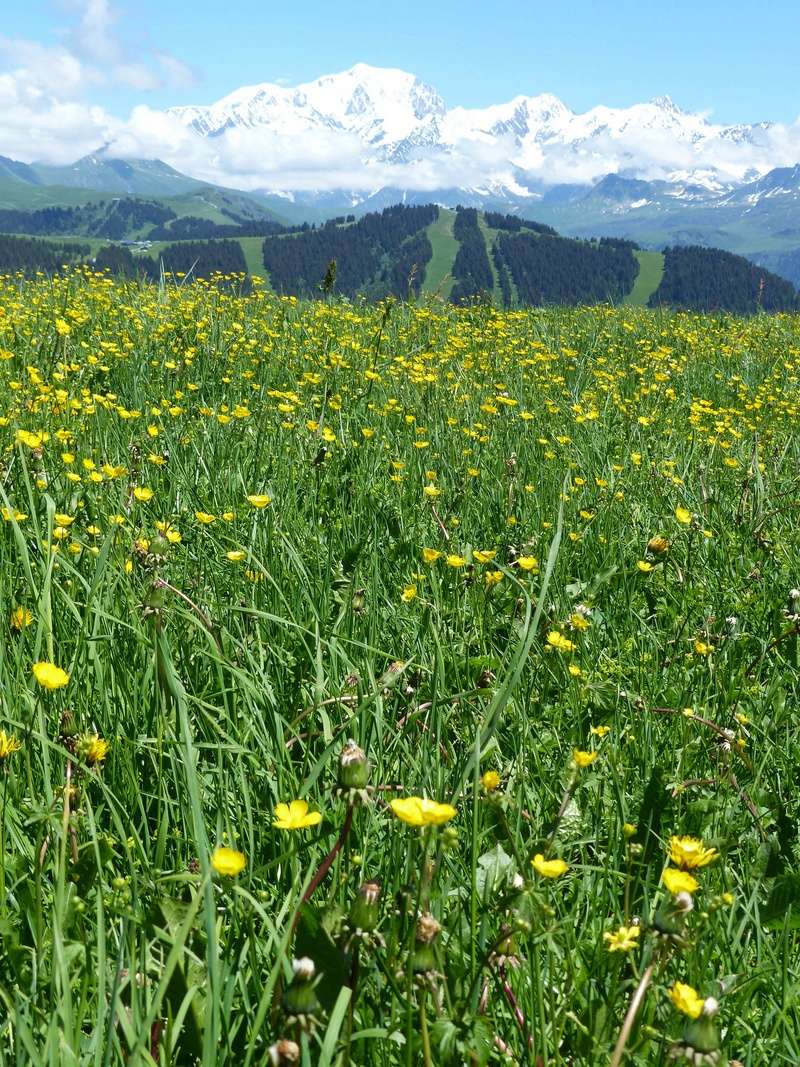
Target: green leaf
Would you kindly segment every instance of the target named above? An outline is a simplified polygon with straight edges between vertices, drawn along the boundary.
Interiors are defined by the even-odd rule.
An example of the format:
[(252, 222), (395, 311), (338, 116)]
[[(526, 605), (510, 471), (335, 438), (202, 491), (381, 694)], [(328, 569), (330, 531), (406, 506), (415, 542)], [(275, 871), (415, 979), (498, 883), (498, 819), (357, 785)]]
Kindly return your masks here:
[(329, 933), (325, 930), (322, 912), (310, 904), (305, 904), (301, 907), (296, 936), (294, 954), (297, 958), (306, 956), (313, 960), (320, 979), (316, 989), (318, 999), (327, 1012), (331, 1012), (339, 997), (342, 987), (348, 984), (350, 969), (350, 957), (340, 950), (334, 943)]

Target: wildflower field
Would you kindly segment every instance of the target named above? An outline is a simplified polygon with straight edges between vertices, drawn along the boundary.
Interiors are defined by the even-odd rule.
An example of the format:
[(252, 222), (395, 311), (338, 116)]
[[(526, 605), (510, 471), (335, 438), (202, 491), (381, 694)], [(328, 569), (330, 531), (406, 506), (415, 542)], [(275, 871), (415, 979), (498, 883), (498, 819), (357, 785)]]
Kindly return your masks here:
[(30, 281), (0, 279), (0, 1059), (0, 1065), (184, 1065), (783, 1064), (800, 1063), (800, 875), (798, 871), (798, 723), (800, 319), (789, 316), (732, 318), (606, 308), (512, 312), (422, 304), (299, 303), (258, 288), (244, 296), (211, 284), (137, 287), (86, 272)]

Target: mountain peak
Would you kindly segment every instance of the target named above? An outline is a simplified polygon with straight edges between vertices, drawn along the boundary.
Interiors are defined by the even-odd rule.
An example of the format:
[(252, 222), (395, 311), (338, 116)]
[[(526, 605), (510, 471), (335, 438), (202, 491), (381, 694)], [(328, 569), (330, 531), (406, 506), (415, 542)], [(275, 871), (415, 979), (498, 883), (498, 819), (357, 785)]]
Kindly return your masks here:
[(681, 115), (686, 114), (672, 99), (669, 95), (663, 94), (655, 97), (650, 100), (650, 104), (664, 111), (677, 115)]

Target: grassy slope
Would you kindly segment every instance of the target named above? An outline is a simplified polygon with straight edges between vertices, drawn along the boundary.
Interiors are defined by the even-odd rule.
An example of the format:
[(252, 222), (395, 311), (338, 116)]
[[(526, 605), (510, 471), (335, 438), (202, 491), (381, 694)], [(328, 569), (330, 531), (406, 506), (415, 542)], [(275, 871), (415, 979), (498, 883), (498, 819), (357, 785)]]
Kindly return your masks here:
[(427, 232), (433, 248), (433, 256), (427, 267), (423, 290), (441, 295), (443, 299), (448, 299), (454, 283), (452, 276), (453, 263), (458, 249), (458, 241), (453, 235), (454, 210), (440, 209), (438, 219), (427, 227)]
[(30, 211), (53, 206), (70, 207), (108, 198), (106, 194), (75, 188), (48, 187), (31, 185), (9, 178), (0, 178), (0, 210), (10, 209)]
[(502, 306), (502, 296), (499, 284), (498, 273), (494, 261), (492, 253), (492, 248), (499, 231), (491, 228), (486, 224), (485, 217), (482, 213), (479, 213), (478, 220), (479, 228), (484, 238), (485, 244), (494, 282), (492, 292), (492, 296), (495, 303), (498, 307)]
[(628, 305), (641, 307), (646, 306), (650, 297), (656, 290), (660, 284), (664, 268), (664, 253), (641, 251), (637, 251), (634, 253), (639, 263), (640, 269), (632, 289), (623, 302)]

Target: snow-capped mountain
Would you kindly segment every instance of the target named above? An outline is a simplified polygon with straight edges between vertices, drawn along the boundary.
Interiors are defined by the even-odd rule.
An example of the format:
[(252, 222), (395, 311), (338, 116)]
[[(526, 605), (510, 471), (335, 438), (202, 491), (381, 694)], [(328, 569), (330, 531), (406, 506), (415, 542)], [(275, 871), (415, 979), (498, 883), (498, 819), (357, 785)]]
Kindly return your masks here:
[(569, 181), (587, 185), (610, 172), (647, 180), (662, 179), (722, 192), (792, 160), (778, 156), (786, 138), (775, 138), (773, 123), (726, 126), (712, 123), (703, 115), (683, 111), (667, 95), (626, 108), (599, 106), (578, 114), (553, 95), (518, 96), (508, 102), (483, 108), (447, 107), (438, 92), (408, 72), (357, 64), (352, 69), (291, 88), (268, 83), (238, 89), (213, 105), (172, 108), (166, 114), (203, 139), (222, 139), (232, 135), (239, 149), (248, 136), (306, 142), (313, 157), (316, 136), (330, 149), (341, 143), (343, 156), (361, 166), (362, 189), (370, 193), (389, 184), (417, 190), (456, 186), (518, 196), (538, 196), (544, 188)]

